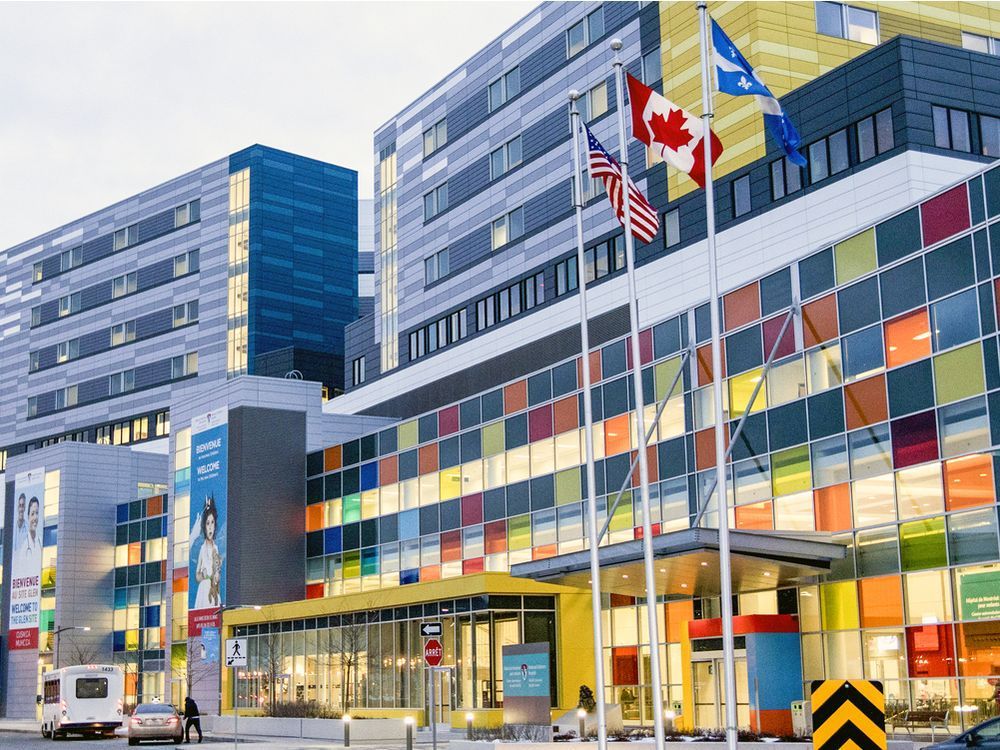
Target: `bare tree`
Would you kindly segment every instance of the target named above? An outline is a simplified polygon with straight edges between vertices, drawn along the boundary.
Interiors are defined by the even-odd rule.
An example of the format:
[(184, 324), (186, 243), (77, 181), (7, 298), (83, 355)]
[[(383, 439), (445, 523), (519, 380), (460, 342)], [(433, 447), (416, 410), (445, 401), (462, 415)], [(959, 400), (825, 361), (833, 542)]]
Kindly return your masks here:
[(344, 689), (342, 693), (343, 711), (348, 712), (358, 701), (358, 688), (360, 660), (367, 651), (368, 639), (368, 625), (371, 618), (371, 610), (343, 615), (340, 631), (341, 648), (340, 658), (344, 681)]
[(60, 666), (70, 666), (92, 664), (98, 661), (101, 654), (101, 650), (97, 645), (92, 642), (82, 642), (76, 638), (69, 638), (69, 643), (61, 643)]
[(268, 634), (258, 639), (258, 658), (263, 669), (264, 677), (267, 681), (267, 687), (268, 715), (274, 715), (275, 711), (277, 680), (283, 668), (283, 658), (280, 633), (273, 632), (269, 630)]

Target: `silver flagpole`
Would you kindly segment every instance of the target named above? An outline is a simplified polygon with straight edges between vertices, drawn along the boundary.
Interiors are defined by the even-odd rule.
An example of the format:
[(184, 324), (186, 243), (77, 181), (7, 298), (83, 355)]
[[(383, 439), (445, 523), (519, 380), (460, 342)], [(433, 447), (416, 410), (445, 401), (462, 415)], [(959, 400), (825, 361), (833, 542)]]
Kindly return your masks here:
[(718, 523), (720, 566), (720, 590), (723, 639), (725, 713), (727, 750), (737, 750), (737, 716), (732, 596), (732, 587), (725, 449), (725, 424), (723, 416), (723, 404), (717, 258), (715, 238), (715, 220), (710, 128), (712, 116), (712, 95), (708, 52), (707, 3), (702, 0), (698, 4), (702, 81), (703, 135), (707, 232), (707, 247), (709, 260), (713, 390), (715, 415), (716, 489), (718, 501)]
[(641, 505), (643, 518), (643, 553), (645, 573), (646, 602), (650, 655), (650, 675), (653, 697), (652, 701), (655, 745), (657, 750), (664, 750), (664, 737), (662, 684), (660, 673), (657, 587), (654, 567), (649, 489), (649, 477), (646, 447), (645, 408), (643, 390), (639, 337), (640, 328), (639, 324), (635, 275), (634, 242), (632, 231), (628, 174), (628, 143), (625, 126), (622, 62), (619, 53), (623, 45), (620, 39), (613, 39), (610, 46), (614, 53), (614, 62), (619, 138), (626, 259), (634, 399), (636, 412), (636, 443), (640, 476)]
[(605, 685), (602, 629), (599, 549), (597, 533), (598, 525), (593, 439), (593, 419), (589, 357), (590, 352), (588, 315), (586, 297), (586, 282), (583, 225), (583, 180), (580, 161), (580, 117), (576, 103), (580, 95), (578, 91), (569, 91), (572, 140), (574, 202), (577, 245), (577, 263), (578, 293), (580, 308), (581, 365), (585, 429), (585, 444), (590, 572), (591, 579), (593, 643), (595, 663), (595, 688), (598, 750), (607, 750), (607, 731), (605, 711)]

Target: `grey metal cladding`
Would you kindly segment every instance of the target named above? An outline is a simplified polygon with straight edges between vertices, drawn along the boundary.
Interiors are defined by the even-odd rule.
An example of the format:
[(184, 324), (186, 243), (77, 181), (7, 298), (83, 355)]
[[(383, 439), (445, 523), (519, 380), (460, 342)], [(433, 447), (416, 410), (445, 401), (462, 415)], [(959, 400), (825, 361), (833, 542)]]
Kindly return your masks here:
[(137, 276), (137, 288), (141, 290), (149, 288), (165, 282), (169, 280), (173, 277), (173, 259), (169, 258), (138, 269)]
[(152, 386), (161, 383), (169, 381), (171, 374), (171, 360), (166, 359), (136, 367), (134, 371), (134, 385), (135, 389)]
[(470, 197), (486, 187), (490, 181), (489, 156), (480, 159), (452, 175), (447, 179), (449, 204), (453, 206)]
[(450, 141), (456, 140), (487, 119), (490, 113), (489, 111), (487, 90), (483, 88), (477, 91), (460, 103), (449, 108), (447, 117), (448, 135)]
[(86, 380), (78, 384), (78, 399), (80, 403), (86, 403), (98, 400), (109, 395), (109, 381), (107, 376)]
[(87, 263), (110, 255), (113, 251), (113, 235), (109, 234), (83, 243), (81, 253), (83, 263)]
[(159, 213), (139, 221), (137, 228), (138, 242), (143, 242), (161, 235), (174, 229), (174, 210), (173, 209)]
[(81, 302), (81, 309), (86, 309), (97, 306), (112, 299), (112, 281), (109, 279), (80, 290)]
[(566, 49), (565, 32), (552, 38), (537, 50), (529, 54), (520, 64), (520, 73), (522, 90), (526, 90), (548, 77), (566, 62)]
[(543, 193), (528, 200), (524, 205), (524, 229), (526, 234), (552, 223), (557, 218), (572, 211), (570, 181), (564, 180)]
[(161, 333), (171, 329), (173, 324), (173, 312), (172, 308), (167, 308), (141, 317), (136, 320), (136, 337), (140, 339)]
[(449, 245), (449, 260), (452, 270), (462, 269), (477, 263), (490, 255), (492, 251), (491, 236), (491, 229), (489, 225), (485, 225), (470, 232)]
[(522, 134), (522, 144), (523, 160), (526, 162), (548, 151), (563, 140), (569, 138), (570, 134), (569, 113), (568, 108), (558, 108), (535, 123), (525, 128)]
[(110, 340), (109, 329), (101, 329), (101, 330), (85, 333), (79, 337), (79, 355), (81, 357), (104, 350), (109, 346)]
[[(640, 9), (640, 4), (637, 2), (626, 2), (610, 1), (603, 4), (604, 14), (604, 24), (606, 29), (615, 29), (622, 25), (636, 15)], [(658, 6), (658, 3), (654, 3), (653, 6)]]

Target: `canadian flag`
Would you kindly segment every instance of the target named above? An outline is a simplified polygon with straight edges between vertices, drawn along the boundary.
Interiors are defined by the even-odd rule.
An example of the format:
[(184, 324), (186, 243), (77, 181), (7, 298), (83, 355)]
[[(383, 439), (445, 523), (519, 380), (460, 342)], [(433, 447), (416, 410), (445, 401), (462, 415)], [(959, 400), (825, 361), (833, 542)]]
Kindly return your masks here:
[[(704, 149), (703, 145), (704, 131), (703, 121), (663, 97), (629, 74), (627, 80), (632, 113), (632, 136), (658, 152), (665, 161), (675, 168), (688, 174), (700, 187), (704, 188), (705, 180)], [(723, 150), (722, 143), (710, 128), (712, 164), (717, 161)]]

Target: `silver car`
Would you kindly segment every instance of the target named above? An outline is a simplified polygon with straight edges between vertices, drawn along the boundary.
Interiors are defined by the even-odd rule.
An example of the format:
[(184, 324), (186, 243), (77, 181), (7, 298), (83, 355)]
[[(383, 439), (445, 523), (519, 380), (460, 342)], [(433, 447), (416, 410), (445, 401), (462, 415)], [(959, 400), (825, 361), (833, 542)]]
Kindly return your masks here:
[(978, 748), (1000, 750), (1000, 717), (994, 717), (948, 740), (931, 745), (924, 750), (966, 750), (966, 748)]
[(181, 718), (177, 710), (173, 705), (162, 703), (144, 703), (137, 706), (128, 721), (128, 745), (138, 745), (140, 741), (153, 740), (171, 740), (176, 744), (180, 744), (183, 740), (183, 728)]

